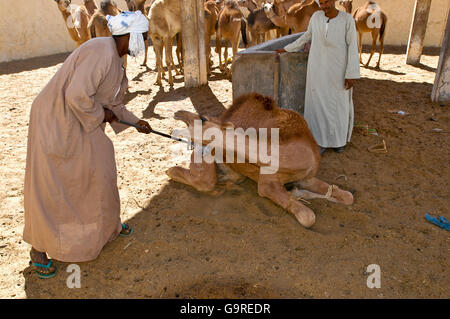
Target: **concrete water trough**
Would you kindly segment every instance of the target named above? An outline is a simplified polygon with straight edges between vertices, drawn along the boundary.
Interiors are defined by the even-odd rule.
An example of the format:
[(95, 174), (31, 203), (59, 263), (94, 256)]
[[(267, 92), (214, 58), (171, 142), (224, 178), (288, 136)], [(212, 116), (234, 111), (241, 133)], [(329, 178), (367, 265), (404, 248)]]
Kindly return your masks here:
[(303, 52), (293, 53), (286, 53), (279, 55), (274, 52), (275, 49), (279, 49), (296, 40), (303, 34), (301, 33), (286, 36), (259, 44), (237, 53), (232, 66), (232, 78), (233, 100), (242, 95), (255, 92), (272, 97), (277, 103), (281, 107), (294, 110), (303, 115), (305, 94), (308, 54)]

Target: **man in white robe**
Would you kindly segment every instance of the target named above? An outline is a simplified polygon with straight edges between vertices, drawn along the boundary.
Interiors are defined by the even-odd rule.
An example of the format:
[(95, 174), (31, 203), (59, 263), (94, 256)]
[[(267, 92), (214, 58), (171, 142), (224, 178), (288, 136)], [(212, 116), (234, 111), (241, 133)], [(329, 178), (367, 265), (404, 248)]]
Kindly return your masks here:
[(24, 241), (32, 245), (30, 256), (39, 278), (50, 278), (56, 274), (56, 268), (49, 257), (65, 262), (86, 262), (96, 258), (106, 243), (120, 235), (130, 235), (132, 229), (120, 221), (120, 200), (117, 185), (117, 175), (113, 144), (105, 133), (105, 122), (109, 122), (116, 133), (129, 127), (116, 121), (117, 119), (138, 124), (140, 132), (150, 133), (151, 127), (147, 122), (138, 118), (123, 105), (123, 99), (128, 85), (122, 57), (129, 52), (136, 56), (144, 47), (142, 33), (148, 31), (148, 19), (141, 14), (127, 14), (110, 19), (110, 28), (114, 37), (100, 37), (89, 40), (75, 50), (67, 59), (34, 101), (31, 107), (27, 151), (24, 197), (25, 218)]
[(353, 79), (360, 79), (360, 71), (357, 41), (357, 34), (354, 19), (350, 14), (337, 10), (335, 6), (335, 0), (320, 0), (321, 11), (314, 13), (309, 22), (308, 30), (299, 39), (276, 52), (297, 52), (302, 50), (307, 43), (312, 42), (309, 54), (306, 85), (304, 117), (307, 122), (314, 137), (320, 147), (321, 155), (328, 148), (332, 148), (337, 152), (343, 152), (346, 143), (350, 141), (353, 128), (354, 112), (352, 96)]

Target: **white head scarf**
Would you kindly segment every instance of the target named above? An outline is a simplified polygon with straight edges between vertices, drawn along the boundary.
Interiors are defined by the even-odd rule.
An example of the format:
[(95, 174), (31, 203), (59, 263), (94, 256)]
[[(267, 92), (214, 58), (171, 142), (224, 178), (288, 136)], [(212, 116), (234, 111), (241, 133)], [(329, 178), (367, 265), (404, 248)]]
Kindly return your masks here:
[(148, 32), (149, 24), (147, 18), (139, 11), (132, 12), (126, 11), (114, 16), (107, 15), (108, 26), (113, 36), (114, 35), (121, 35), (130, 34), (129, 46), (130, 56), (136, 57), (145, 51), (145, 46), (143, 37), (142, 33)]

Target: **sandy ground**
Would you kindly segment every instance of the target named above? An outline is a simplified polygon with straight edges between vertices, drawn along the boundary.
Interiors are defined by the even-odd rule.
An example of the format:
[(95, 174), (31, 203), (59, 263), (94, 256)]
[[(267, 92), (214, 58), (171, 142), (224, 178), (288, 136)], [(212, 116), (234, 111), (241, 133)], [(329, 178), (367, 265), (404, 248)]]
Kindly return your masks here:
[[(349, 207), (314, 199), (310, 206), (316, 213), (316, 224), (308, 230), (299, 225), (295, 218), (270, 201), (258, 196), (255, 183), (248, 180), (242, 184), (240, 191), (227, 192), (216, 199), (169, 180), (164, 172), (179, 161), (172, 154), (175, 143), (159, 136), (139, 134), (132, 128), (116, 136), (108, 126), (107, 132), (115, 146), (123, 219), (135, 228), (135, 235), (129, 238), (120, 237), (106, 246), (97, 260), (81, 264), (81, 289), (69, 289), (66, 285), (68, 264), (57, 262), (58, 276), (48, 280), (39, 279), (28, 265), (30, 246), (23, 242), (23, 187), (26, 151), (27, 125), (32, 101), (60, 66), (67, 54), (0, 64), (0, 175), (2, 187), (0, 191), (0, 298), (333, 298), (446, 298), (450, 296), (449, 260), (450, 238), (448, 232), (427, 222), (424, 217), (426, 212), (449, 217), (449, 116), (447, 107), (431, 104), (430, 96), (439, 55), (435, 52), (425, 52), (421, 67), (406, 66), (404, 48), (384, 54), (381, 71), (362, 68), (362, 79), (355, 84), (355, 120), (377, 130), (378, 137), (355, 131), (351, 143), (343, 154), (326, 152), (317, 177), (355, 192), (355, 204)], [(215, 69), (208, 87), (186, 90), (179, 75), (173, 90), (165, 83), (163, 89), (154, 85), (156, 77), (153, 51), (150, 50), (149, 68), (140, 67), (138, 61), (129, 61), (130, 92), (127, 97), (129, 110), (149, 120), (154, 129), (167, 132), (184, 126), (172, 118), (174, 112), (181, 109), (217, 116), (231, 104), (231, 83)], [(381, 289), (368, 289), (366, 267), (377, 263), (381, 270)], [(373, 154), (366, 151), (369, 146), (379, 143), (386, 140), (388, 154)], [(388, 110), (404, 110), (406, 115), (392, 114)], [(432, 128), (441, 128), (442, 132), (434, 132)]]

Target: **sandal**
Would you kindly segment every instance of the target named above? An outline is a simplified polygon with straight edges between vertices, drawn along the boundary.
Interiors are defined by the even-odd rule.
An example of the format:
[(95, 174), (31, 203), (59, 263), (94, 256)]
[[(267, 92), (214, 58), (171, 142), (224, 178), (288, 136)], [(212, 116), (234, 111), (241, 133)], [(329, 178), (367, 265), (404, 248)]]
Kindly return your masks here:
[[(51, 278), (55, 276), (57, 271), (56, 266), (53, 272), (47, 272), (47, 273), (39, 271), (38, 269), (35, 270), (39, 278), (46, 279)], [(30, 261), (30, 264), (34, 266), (35, 267), (44, 269), (49, 270), (52, 265), (52, 260), (50, 259), (47, 265), (42, 265), (44, 264), (37, 263)]]
[(134, 233), (134, 232), (133, 228), (130, 227), (126, 224), (122, 224), (122, 230), (119, 234), (119, 235), (124, 237), (128, 237)]

